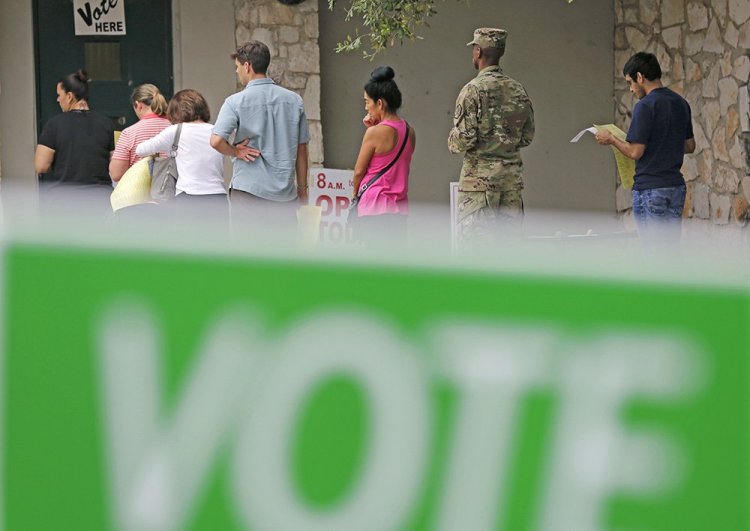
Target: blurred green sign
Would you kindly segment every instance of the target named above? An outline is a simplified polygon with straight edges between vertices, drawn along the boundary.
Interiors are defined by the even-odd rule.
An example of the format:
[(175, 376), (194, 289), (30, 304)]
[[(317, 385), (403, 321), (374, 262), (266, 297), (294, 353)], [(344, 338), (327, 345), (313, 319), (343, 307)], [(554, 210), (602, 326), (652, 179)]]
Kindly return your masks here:
[(14, 244), (5, 250), (5, 327), (3, 461), (3, 517), (6, 530), (430, 530), (594, 530), (598, 529), (731, 530), (748, 529), (748, 331), (750, 304), (749, 290), (601, 281), (429, 269), (140, 253)]

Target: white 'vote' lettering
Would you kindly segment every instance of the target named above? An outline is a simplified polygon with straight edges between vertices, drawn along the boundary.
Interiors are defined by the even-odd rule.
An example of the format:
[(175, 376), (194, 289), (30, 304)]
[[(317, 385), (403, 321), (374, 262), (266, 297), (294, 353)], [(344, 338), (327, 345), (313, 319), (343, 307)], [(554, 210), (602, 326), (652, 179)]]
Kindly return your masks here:
[[(670, 401), (696, 390), (697, 356), (679, 340), (613, 331), (591, 338), (571, 338), (549, 328), (506, 328), (500, 323), (439, 323), (427, 331), (429, 354), (420, 355), (389, 326), (369, 314), (347, 311), (319, 314), (293, 326), (273, 344), (263, 339), (258, 315), (228, 310), (212, 324), (169, 414), (163, 408), (162, 378), (159, 373), (160, 341), (156, 318), (145, 305), (122, 303), (107, 311), (99, 334), (112, 500), (118, 527), (127, 531), (168, 531), (184, 527), (223, 444), (234, 442), (231, 494), (243, 524), (252, 529), (331, 531), (397, 529), (403, 526), (421, 493), (429, 459), (434, 407), (430, 400), (430, 379), (443, 379), (459, 392), (458, 408), (446, 460), (444, 481), (434, 529), (494, 529), (503, 509), (522, 398), (541, 389), (554, 389), (559, 402), (538, 527), (545, 531), (600, 528), (607, 497), (617, 490), (640, 494), (666, 491), (681, 465), (675, 458), (677, 448), (666, 435), (651, 429), (646, 435), (623, 426), (619, 411), (633, 398)], [(370, 406), (371, 428), (367, 452), (354, 485), (339, 505), (322, 511), (305, 506), (290, 483), (289, 446), (299, 411), (315, 387), (329, 377), (345, 373), (360, 382)], [(333, 342), (328, 331), (341, 331)]]

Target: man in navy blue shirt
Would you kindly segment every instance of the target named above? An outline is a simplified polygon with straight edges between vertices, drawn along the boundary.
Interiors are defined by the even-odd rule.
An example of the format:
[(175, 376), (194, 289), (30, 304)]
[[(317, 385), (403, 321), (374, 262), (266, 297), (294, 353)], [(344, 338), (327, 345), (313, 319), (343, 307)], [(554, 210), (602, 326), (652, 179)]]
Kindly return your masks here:
[(625, 142), (616, 138), (607, 130), (599, 130), (596, 134), (597, 143), (604, 145), (612, 145), (626, 156), (636, 161), (633, 191), (633, 214), (639, 226), (644, 226), (653, 221), (679, 221), (682, 215), (687, 187), (680, 171), (685, 153), (693, 153), (696, 147), (691, 121), (691, 110), (687, 101), (675, 92), (663, 86), (661, 80), (661, 69), (656, 57), (652, 53), (640, 52), (632, 56), (624, 66), (623, 73), (631, 92), (640, 100), (634, 107), (632, 121)]

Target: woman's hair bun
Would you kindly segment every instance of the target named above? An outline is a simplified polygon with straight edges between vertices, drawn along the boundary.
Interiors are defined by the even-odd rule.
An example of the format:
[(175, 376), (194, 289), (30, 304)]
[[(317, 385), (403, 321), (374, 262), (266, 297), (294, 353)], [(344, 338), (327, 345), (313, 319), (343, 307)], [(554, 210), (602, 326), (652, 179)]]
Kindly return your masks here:
[(376, 82), (380, 82), (389, 81), (393, 80), (395, 76), (394, 70), (389, 66), (383, 66), (375, 69), (371, 74), (371, 79)]
[(76, 77), (83, 83), (88, 83), (90, 79), (87, 71), (83, 69), (78, 69), (75, 74)]

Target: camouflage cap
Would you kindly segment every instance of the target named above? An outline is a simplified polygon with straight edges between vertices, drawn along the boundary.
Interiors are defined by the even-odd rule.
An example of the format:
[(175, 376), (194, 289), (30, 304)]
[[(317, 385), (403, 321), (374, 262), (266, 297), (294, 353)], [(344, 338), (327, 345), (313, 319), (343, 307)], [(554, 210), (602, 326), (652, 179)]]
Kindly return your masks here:
[(483, 48), (488, 47), (492, 47), (504, 50), (507, 37), (507, 31), (503, 29), (489, 28), (479, 28), (474, 31), (474, 37), (472, 41), (466, 44), (468, 45), (466, 46), (477, 45)]

